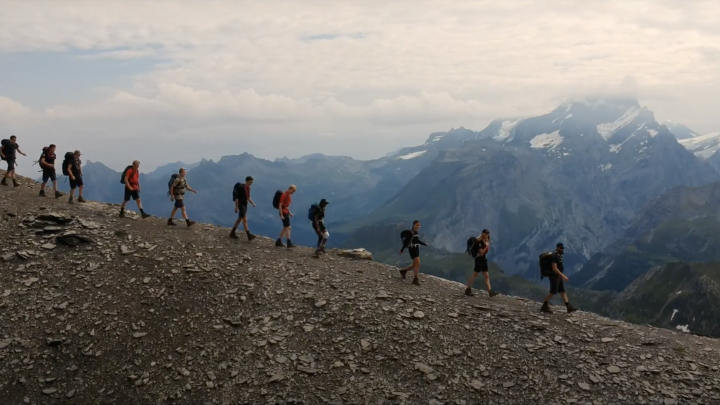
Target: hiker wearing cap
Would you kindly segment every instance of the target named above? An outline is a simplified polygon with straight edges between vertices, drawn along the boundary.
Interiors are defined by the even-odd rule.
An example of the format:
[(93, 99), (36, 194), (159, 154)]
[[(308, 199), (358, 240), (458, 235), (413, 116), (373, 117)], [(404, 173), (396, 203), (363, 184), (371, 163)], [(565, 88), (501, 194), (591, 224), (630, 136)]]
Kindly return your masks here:
[(404, 280), (406, 277), (406, 273), (410, 270), (414, 270), (414, 276), (412, 284), (416, 285), (420, 285), (419, 278), (418, 278), (420, 267), (420, 246), (428, 246), (428, 244), (420, 240), (418, 235), (421, 224), (419, 220), (414, 220), (411, 230), (405, 230), (401, 232), (401, 238), (403, 245), (400, 251), (401, 256), (407, 247), (411, 260), (412, 258), (412, 263), (409, 267), (399, 270), (400, 274)]
[(283, 228), (276, 242), (276, 247), (285, 247), (282, 242), (282, 238), (286, 236), (287, 242), (286, 248), (294, 248), (295, 246), (291, 241), (291, 224), (290, 219), (294, 216), (289, 207), (292, 202), (292, 195), (297, 191), (296, 185), (292, 185), (280, 196), (278, 205), (279, 215), (283, 225)]
[(150, 216), (144, 212), (140, 196), (139, 171), (140, 161), (135, 160), (131, 166), (127, 166), (123, 172), (121, 181), (124, 185), (124, 198), (121, 207), (119, 217), (124, 218), (125, 216), (125, 207), (131, 198), (135, 200), (142, 217), (144, 219)]
[(46, 196), (45, 190), (47, 181), (51, 179), (53, 186), (55, 199), (63, 195), (58, 189), (57, 182), (57, 178), (55, 166), (56, 154), (56, 145), (52, 144), (44, 148), (38, 163), (42, 170), (42, 179), (41, 188), (39, 194), (42, 198)]
[(5, 174), (0, 182), (0, 185), (8, 186), (7, 181), (8, 177), (12, 180), (14, 188), (20, 186), (15, 178), (16, 155), (16, 151), (25, 157), (27, 155), (21, 151), (16, 141), (17, 137), (13, 135), (8, 139), (3, 139), (0, 144), (0, 159), (7, 162), (7, 169)]
[(87, 201), (82, 197), (84, 185), (83, 180), (82, 163), (79, 157), (83, 154), (78, 150), (74, 150), (72, 161), (68, 162), (68, 166), (66, 170), (70, 179), (70, 194), (68, 202), (69, 204), (73, 204), (74, 194), (75, 190), (78, 189), (78, 202), (82, 203)]
[(472, 288), (475, 278), (482, 272), (490, 299), (499, 293), (492, 290), (489, 275), (489, 268), (487, 254), (490, 248), (490, 233), (488, 229), (483, 229), (480, 236), (475, 239), (473, 244), (470, 248), (469, 251), (475, 262), (473, 272), (470, 277), (464, 294), (468, 296), (473, 296)]
[(555, 294), (560, 293), (568, 313), (574, 312), (578, 309), (571, 305), (564, 288), (564, 282), (569, 281), (568, 277), (563, 274), (564, 270), (563, 257), (564, 247), (563, 243), (559, 243), (556, 245), (556, 249), (552, 254), (551, 260), (552, 266), (552, 275), (548, 276), (550, 283), (550, 292), (545, 298), (541, 308), (541, 312), (552, 313), (552, 312), (549, 306), (549, 302)]
[(242, 223), (249, 242), (257, 237), (251, 233), (250, 233), (247, 221), (247, 217), (248, 203), (252, 204), (253, 207), (257, 207), (251, 198), (251, 187), (254, 181), (254, 180), (251, 176), (247, 176), (245, 180), (245, 184), (240, 183), (236, 183), (233, 189), (233, 198), (235, 205), (235, 213), (238, 213), (238, 217), (234, 225), (230, 234), (230, 238), (238, 239), (236, 231), (241, 222)]
[(325, 213), (325, 209), (329, 203), (326, 199), (321, 199), (318, 204), (313, 204), (310, 209), (310, 215), (312, 222), (312, 226), (318, 236), (318, 240), (315, 255), (319, 255), (321, 253), (326, 253), (325, 246), (329, 236), (329, 233), (324, 223)]
[(186, 171), (184, 168), (180, 168), (177, 176), (172, 176), (169, 188), (169, 193), (171, 201), (174, 201), (174, 207), (168, 220), (167, 225), (170, 226), (176, 226), (173, 220), (178, 209), (180, 209), (183, 217), (185, 220), (188, 228), (196, 222), (189, 220), (184, 203), (184, 195), (186, 189), (194, 193), (198, 193), (188, 185), (186, 178)]

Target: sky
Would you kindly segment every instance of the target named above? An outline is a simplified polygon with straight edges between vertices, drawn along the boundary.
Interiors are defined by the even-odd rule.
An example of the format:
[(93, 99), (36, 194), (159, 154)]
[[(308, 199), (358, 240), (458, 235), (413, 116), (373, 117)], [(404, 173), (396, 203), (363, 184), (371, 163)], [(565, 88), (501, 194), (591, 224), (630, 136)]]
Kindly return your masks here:
[(168, 162), (191, 162), (247, 152), (263, 158), (296, 157), (317, 152), (365, 159), (376, 158), (399, 148), (423, 143), (430, 133), (461, 127), (480, 130), (495, 118), (538, 115), (549, 111), (570, 97), (601, 94), (630, 93), (655, 113), (657, 119), (684, 123), (701, 134), (720, 130), (717, 97), (720, 92), (720, 1), (706, 1), (550, 1), (373, 1), (68, 1), (0, 1), (0, 137), (17, 134), (20, 147), (33, 159), (20, 160), (18, 172), (26, 174), (42, 147), (55, 142), (61, 151), (82, 149), (85, 160), (100, 161), (117, 170), (138, 158), (146, 171)]

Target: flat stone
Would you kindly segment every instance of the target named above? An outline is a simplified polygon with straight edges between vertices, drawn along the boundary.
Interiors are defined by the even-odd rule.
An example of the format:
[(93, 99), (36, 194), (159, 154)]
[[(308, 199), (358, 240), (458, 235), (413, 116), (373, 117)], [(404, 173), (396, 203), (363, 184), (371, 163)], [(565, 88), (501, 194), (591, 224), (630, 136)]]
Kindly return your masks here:
[(417, 319), (421, 319), (425, 317), (425, 314), (421, 311), (416, 311), (413, 313), (413, 317)]
[(510, 388), (514, 386), (514, 382), (507, 382), (503, 383), (503, 388)]
[(424, 373), (425, 374), (429, 374), (434, 372), (434, 369), (431, 367), (427, 365), (422, 363), (416, 362), (414, 365), (416, 370), (418, 370)]
[(585, 391), (589, 391), (590, 389), (590, 388), (589, 384), (581, 382), (578, 383), (579, 388)]
[(56, 246), (57, 245), (48, 243), (49, 244), (46, 244), (42, 245), (42, 248), (48, 250), (52, 250), (56, 248)]
[(472, 380), (470, 384), (471, 387), (476, 390), (480, 390), (483, 388), (484, 384), (479, 380)]
[(141, 338), (147, 335), (147, 333), (145, 332), (137, 332), (133, 334), (133, 338)]
[(613, 338), (605, 337), (600, 340), (604, 343), (606, 343), (612, 342), (616, 339)]
[(616, 366), (609, 366), (608, 368), (607, 366), (607, 371), (612, 374), (615, 374), (620, 373), (620, 368)]

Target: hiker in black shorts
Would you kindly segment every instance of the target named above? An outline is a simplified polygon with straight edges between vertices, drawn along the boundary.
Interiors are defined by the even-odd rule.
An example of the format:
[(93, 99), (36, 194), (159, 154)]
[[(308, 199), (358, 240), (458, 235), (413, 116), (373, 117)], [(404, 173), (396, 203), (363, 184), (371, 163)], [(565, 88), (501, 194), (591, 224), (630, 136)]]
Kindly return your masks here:
[(238, 239), (236, 231), (241, 222), (242, 222), (245, 231), (249, 241), (255, 239), (257, 235), (250, 233), (247, 220), (248, 202), (255, 208), (256, 206), (251, 197), (251, 187), (254, 181), (254, 180), (251, 176), (247, 176), (245, 180), (245, 184), (236, 183), (233, 190), (233, 198), (235, 205), (235, 212), (238, 213), (238, 217), (234, 225), (230, 234), (230, 238)]
[(83, 192), (84, 184), (83, 180), (82, 163), (80, 159), (81, 151), (75, 150), (73, 154), (73, 160), (68, 163), (67, 172), (69, 174), (70, 182), (70, 194), (68, 203), (73, 205), (73, 201), (75, 190), (78, 189), (78, 202), (82, 203), (86, 201), (83, 197)]
[(420, 221), (416, 220), (413, 223), (411, 234), (403, 238), (403, 246), (400, 251), (400, 256), (407, 247), (410, 256), (413, 261), (412, 265), (399, 271), (403, 279), (405, 279), (407, 271), (414, 269), (414, 276), (412, 284), (417, 285), (421, 285), (418, 278), (420, 267), (420, 245), (424, 246), (428, 246), (428, 244), (420, 240), (418, 236), (418, 232), (420, 228)]
[(574, 312), (578, 309), (571, 305), (564, 288), (564, 282), (568, 281), (568, 277), (563, 274), (564, 270), (563, 257), (564, 247), (563, 243), (558, 243), (556, 246), (556, 250), (552, 254), (551, 263), (552, 261), (552, 271), (556, 274), (548, 277), (550, 281), (550, 292), (545, 298), (541, 308), (541, 312), (552, 313), (548, 302), (552, 299), (553, 295), (560, 293), (568, 313)]
[(184, 195), (186, 189), (194, 193), (198, 193), (187, 184), (186, 175), (186, 171), (184, 168), (180, 168), (177, 176), (170, 185), (169, 192), (171, 201), (174, 201), (174, 207), (168, 220), (167, 225), (170, 226), (176, 226), (173, 220), (178, 209), (180, 209), (183, 217), (185, 219), (187, 227), (191, 227), (196, 222), (189, 220), (184, 203)]
[(476, 244), (472, 247), (471, 251), (475, 259), (474, 270), (469, 280), (464, 295), (473, 296), (472, 287), (475, 279), (479, 273), (483, 274), (490, 298), (491, 298), (498, 294), (491, 287), (489, 275), (489, 268), (487, 256), (490, 246), (490, 232), (486, 229), (484, 229), (481, 234), (476, 240)]
[[(292, 202), (292, 195), (296, 192), (297, 188), (295, 185), (291, 185), (286, 192), (282, 193), (280, 197), (278, 207), (279, 215), (283, 225), (283, 228), (276, 242), (275, 247), (281, 247), (294, 248), (295, 246), (291, 240), (291, 219), (294, 215), (290, 210), (290, 206)], [(283, 236), (287, 238), (287, 245), (283, 245), (282, 240)]]
[(42, 170), (42, 179), (41, 188), (39, 194), (42, 198), (46, 196), (45, 189), (47, 181), (51, 179), (53, 186), (55, 199), (63, 195), (58, 189), (57, 182), (57, 178), (55, 166), (56, 154), (56, 145), (52, 144), (45, 148), (44, 148), (38, 163)]
[(8, 177), (12, 180), (14, 188), (19, 186), (19, 185), (15, 178), (16, 155), (16, 151), (25, 157), (27, 155), (19, 149), (19, 145), (16, 143), (17, 137), (14, 135), (7, 139), (2, 140), (0, 147), (0, 159), (1, 159), (7, 162), (7, 169), (5, 174), (0, 182), (0, 185), (8, 186), (7, 181)]
[(318, 236), (317, 248), (315, 254), (315, 255), (319, 255), (321, 253), (326, 253), (325, 246), (329, 236), (327, 229), (324, 223), (325, 209), (329, 203), (326, 199), (322, 199), (313, 211), (312, 215), (313, 217), (312, 226)]

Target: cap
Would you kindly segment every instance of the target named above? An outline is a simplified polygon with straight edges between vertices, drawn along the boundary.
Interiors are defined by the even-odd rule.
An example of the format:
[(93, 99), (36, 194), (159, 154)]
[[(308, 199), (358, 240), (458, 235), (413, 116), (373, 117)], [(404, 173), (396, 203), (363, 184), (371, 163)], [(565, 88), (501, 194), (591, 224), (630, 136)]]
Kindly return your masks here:
[(75, 149), (74, 154), (80, 155), (82, 154), (80, 150), (76, 150)]
[(324, 206), (329, 204), (329, 202), (325, 199), (321, 199), (319, 203), (320, 206)]
[(564, 247), (563, 243), (557, 243), (556, 247), (559, 248), (564, 248)]

